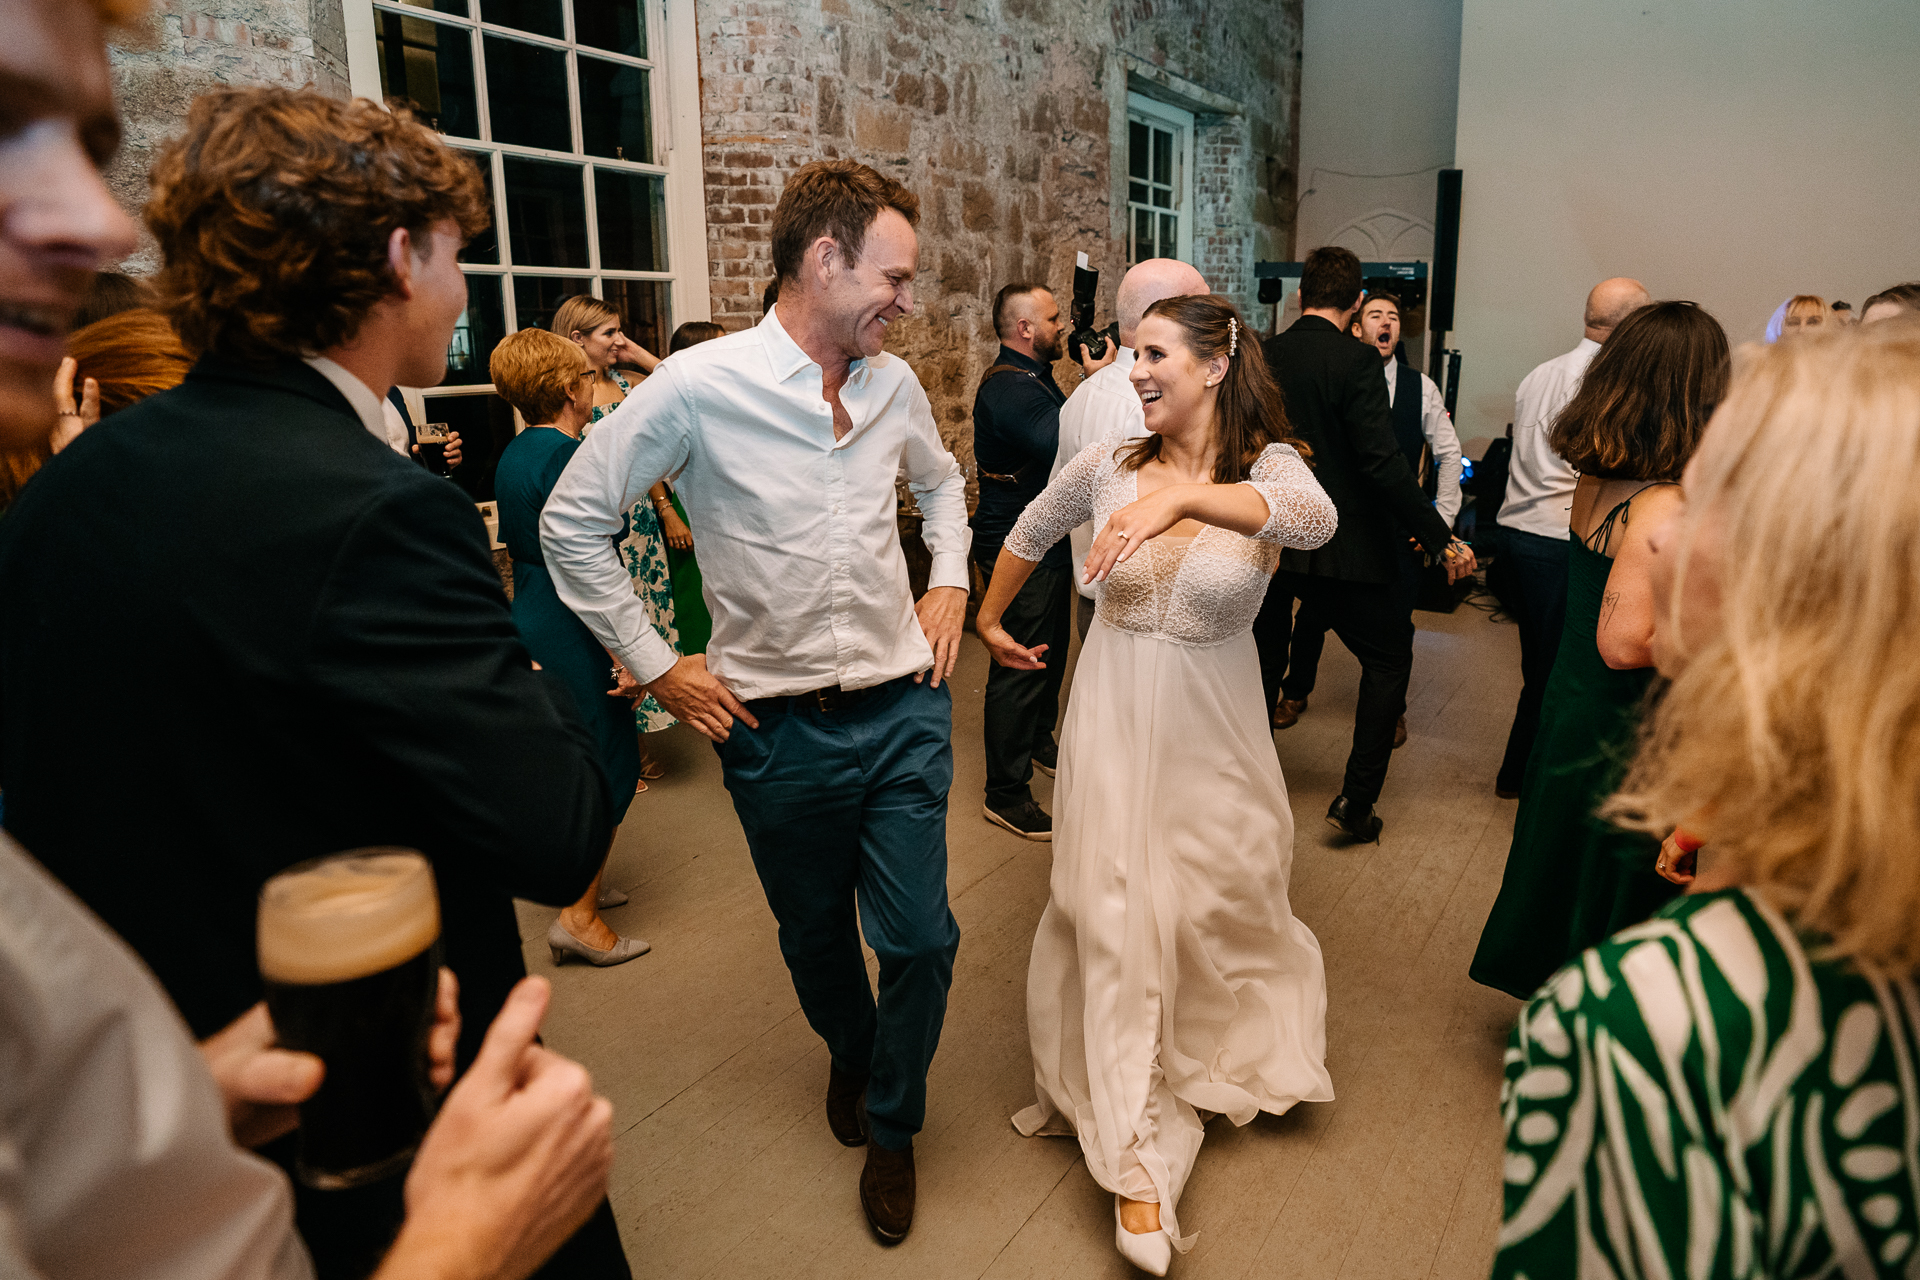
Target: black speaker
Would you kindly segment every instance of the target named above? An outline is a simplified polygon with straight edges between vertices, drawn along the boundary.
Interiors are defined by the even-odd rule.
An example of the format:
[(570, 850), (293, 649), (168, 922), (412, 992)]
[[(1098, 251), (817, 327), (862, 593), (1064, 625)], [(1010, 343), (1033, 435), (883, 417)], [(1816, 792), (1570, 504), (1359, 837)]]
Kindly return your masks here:
[(1284, 295), (1284, 281), (1277, 277), (1262, 277), (1258, 283), (1258, 302), (1265, 305), (1270, 305), (1282, 302)]
[(1462, 184), (1462, 171), (1458, 169), (1441, 169), (1438, 174), (1434, 250), (1427, 324), (1430, 333), (1445, 333), (1453, 328), (1457, 276)]

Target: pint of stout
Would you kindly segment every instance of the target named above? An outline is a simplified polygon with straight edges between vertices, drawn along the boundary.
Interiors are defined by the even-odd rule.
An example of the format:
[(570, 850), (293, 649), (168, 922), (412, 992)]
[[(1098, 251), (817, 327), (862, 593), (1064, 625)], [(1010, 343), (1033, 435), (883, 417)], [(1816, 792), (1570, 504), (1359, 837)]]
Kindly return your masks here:
[(360, 1185), (394, 1173), (413, 1155), (431, 1122), (435, 1106), (428, 1050), (438, 980), (440, 919), (432, 870), (426, 858), (411, 850), (382, 848), (355, 851), (298, 864), (268, 881), (261, 892), (258, 920), (258, 953), (270, 1013), (281, 1045), (318, 1055), (326, 1066), (320, 1090), (301, 1107), (298, 1175), (310, 1186), (333, 1189)]

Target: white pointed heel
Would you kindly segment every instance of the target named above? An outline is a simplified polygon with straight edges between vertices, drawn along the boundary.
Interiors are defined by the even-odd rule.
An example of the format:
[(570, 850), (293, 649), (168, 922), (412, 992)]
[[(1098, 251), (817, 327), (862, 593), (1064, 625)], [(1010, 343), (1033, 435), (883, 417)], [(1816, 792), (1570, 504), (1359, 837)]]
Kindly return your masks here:
[(1116, 1246), (1121, 1255), (1137, 1268), (1157, 1277), (1165, 1277), (1173, 1254), (1171, 1241), (1164, 1229), (1137, 1234), (1127, 1230), (1121, 1216), (1121, 1197), (1115, 1195)]

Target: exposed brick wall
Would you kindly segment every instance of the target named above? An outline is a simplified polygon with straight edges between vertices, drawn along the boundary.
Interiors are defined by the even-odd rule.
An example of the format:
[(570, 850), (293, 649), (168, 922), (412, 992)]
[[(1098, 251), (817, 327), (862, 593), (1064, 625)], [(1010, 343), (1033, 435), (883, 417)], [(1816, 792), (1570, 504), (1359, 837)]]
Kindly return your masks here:
[[(1253, 261), (1290, 251), (1301, 0), (698, 0), (706, 191), (715, 319), (732, 329), (758, 321), (760, 293), (771, 277), (767, 223), (787, 173), (815, 158), (851, 156), (895, 175), (923, 201), (915, 314), (891, 327), (888, 348), (910, 360), (928, 390), (945, 439), (969, 461), (971, 393), (996, 350), (988, 313), (993, 291), (1016, 278), (1043, 280), (1066, 303), (1075, 251), (1086, 250), (1103, 270), (1099, 323), (1107, 322), (1125, 254), (1123, 173), (1126, 73), (1115, 51), (1123, 49), (1245, 106), (1245, 114), (1196, 120), (1194, 257), (1216, 288), (1251, 303)], [(1061, 384), (1071, 386), (1077, 370), (1061, 365)]]

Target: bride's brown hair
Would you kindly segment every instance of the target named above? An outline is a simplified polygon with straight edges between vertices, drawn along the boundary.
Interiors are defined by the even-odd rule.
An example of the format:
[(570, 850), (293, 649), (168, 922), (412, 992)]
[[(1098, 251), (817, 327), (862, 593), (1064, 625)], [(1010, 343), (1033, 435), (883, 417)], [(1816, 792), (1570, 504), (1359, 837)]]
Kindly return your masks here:
[[(1195, 295), (1162, 299), (1147, 308), (1142, 318), (1163, 317), (1181, 327), (1187, 349), (1199, 360), (1227, 357), (1227, 371), (1218, 388), (1216, 407), (1217, 452), (1212, 477), (1213, 483), (1237, 483), (1247, 479), (1256, 460), (1268, 445), (1278, 443), (1295, 447), (1304, 459), (1310, 452), (1303, 442), (1293, 437), (1280, 390), (1271, 373), (1257, 338), (1229, 300), (1219, 295)], [(1115, 455), (1123, 468), (1133, 471), (1160, 456), (1161, 436), (1149, 433), (1143, 440), (1124, 446)]]

